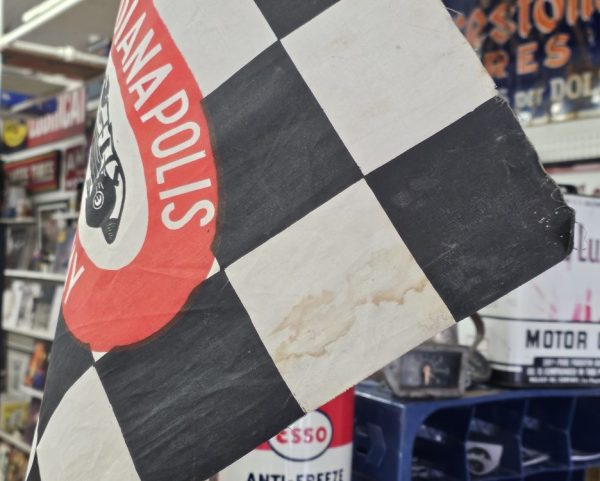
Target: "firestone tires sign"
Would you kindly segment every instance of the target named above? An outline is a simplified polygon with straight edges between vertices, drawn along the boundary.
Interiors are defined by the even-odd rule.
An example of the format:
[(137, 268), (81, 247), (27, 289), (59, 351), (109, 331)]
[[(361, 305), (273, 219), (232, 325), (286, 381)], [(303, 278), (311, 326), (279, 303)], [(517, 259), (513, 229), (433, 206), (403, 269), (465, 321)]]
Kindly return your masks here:
[(566, 120), (576, 117), (583, 112), (599, 114), (597, 99), (600, 92), (600, 2), (589, 0), (490, 0), (485, 2), (472, 0), (444, 0), (456, 23), (469, 42), (479, 54), (486, 68), (523, 122), (540, 122)]

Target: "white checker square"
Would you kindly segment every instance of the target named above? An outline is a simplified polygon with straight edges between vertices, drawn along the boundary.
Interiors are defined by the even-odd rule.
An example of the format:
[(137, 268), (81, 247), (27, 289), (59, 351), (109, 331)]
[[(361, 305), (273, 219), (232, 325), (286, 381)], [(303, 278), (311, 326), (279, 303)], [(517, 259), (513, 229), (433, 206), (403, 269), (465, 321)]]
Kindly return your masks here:
[(174, 41), (188, 63), (204, 97), (208, 95), (255, 57), (276, 41), (276, 37), (254, 1), (250, 0), (179, 0), (175, 3), (171, 0), (155, 0), (155, 6), (166, 25), (174, 25), (178, 27), (170, 32)]
[(80, 481), (84, 480), (95, 481), (140, 481), (119, 426), (95, 368), (90, 368), (66, 393), (50, 419), (37, 448), (38, 463), (42, 481)]
[(455, 26), (440, 0), (343, 0), (281, 40), (284, 46), (365, 175), (423, 141), (496, 95), (494, 84), (472, 49)]
[(338, 393), (369, 375), (381, 366), (454, 323), (451, 314), (412, 256), (364, 180), (361, 180), (312, 212), (289, 228), (226, 268), (227, 275), (250, 316), (257, 331), (292, 393), (305, 411), (316, 409)]

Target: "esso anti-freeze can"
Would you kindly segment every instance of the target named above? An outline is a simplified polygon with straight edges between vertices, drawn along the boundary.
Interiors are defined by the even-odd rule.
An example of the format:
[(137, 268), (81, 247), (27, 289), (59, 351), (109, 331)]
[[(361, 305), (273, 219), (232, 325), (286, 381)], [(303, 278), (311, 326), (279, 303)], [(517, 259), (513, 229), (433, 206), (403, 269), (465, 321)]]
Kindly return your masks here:
[(306, 415), (217, 475), (217, 481), (351, 481), (353, 424), (354, 420), (354, 389), (350, 389), (317, 410)]

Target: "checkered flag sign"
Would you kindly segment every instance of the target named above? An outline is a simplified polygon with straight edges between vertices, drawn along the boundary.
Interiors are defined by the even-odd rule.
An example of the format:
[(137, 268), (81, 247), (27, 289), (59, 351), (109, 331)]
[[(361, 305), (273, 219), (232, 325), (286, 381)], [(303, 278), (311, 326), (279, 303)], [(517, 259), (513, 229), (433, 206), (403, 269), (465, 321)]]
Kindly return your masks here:
[(570, 251), (573, 214), (543, 169), (514, 117), (439, 0), (123, 0), (119, 13), (93, 142), (78, 231), (71, 258), (47, 384), (28, 475), (28, 481), (202, 481), (291, 423), (426, 339), (559, 262)]

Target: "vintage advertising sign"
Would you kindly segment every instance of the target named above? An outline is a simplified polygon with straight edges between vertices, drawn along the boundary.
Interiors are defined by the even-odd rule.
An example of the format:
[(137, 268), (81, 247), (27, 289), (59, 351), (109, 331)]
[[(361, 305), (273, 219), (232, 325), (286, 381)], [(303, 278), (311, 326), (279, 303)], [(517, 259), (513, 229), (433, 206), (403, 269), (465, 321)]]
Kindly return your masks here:
[(315, 3), (292, 0), (179, 0), (124, 0), (119, 11), (93, 139), (82, 202), (28, 480), (95, 481), (185, 481), (208, 478), (409, 349), (562, 260), (570, 252), (573, 214), (541, 167), (510, 108), (499, 97), (489, 76), (439, 0), (329, 0)]
[(308, 414), (292, 424), (220, 473), (215, 481), (350, 481), (352, 477), (352, 445), (354, 425), (354, 390), (350, 389), (326, 404), (319, 409)]
[(497, 381), (513, 384), (552, 385), (577, 385), (600, 384), (600, 288), (598, 284), (600, 273), (600, 198), (569, 195), (565, 199), (577, 211), (578, 221), (575, 230), (574, 250), (565, 261), (482, 310), (486, 331), (487, 342), (486, 355), (492, 364)]
[(52, 142), (79, 134), (83, 134), (85, 126), (85, 90), (81, 88), (62, 93), (57, 96), (55, 110), (38, 117), (32, 117), (27, 120), (28, 139), (27, 144), (29, 148)]
[(64, 153), (64, 174), (65, 190), (76, 190), (80, 184), (84, 182), (86, 174), (86, 169), (88, 161), (87, 154), (87, 147), (82, 145), (66, 149)]
[(486, 68), (498, 86), (500, 91), (508, 100), (524, 123), (543, 122), (572, 119), (577, 117), (600, 114), (600, 3), (593, 0), (444, 0), (459, 27), (479, 54)]
[(23, 121), (7, 119), (2, 120), (2, 152), (9, 152), (19, 150), (25, 148), (27, 144), (27, 124)]
[(59, 159), (59, 151), (52, 152), (20, 161), (7, 163), (4, 164), (4, 171), (9, 185), (22, 185), (32, 194), (58, 189)]

